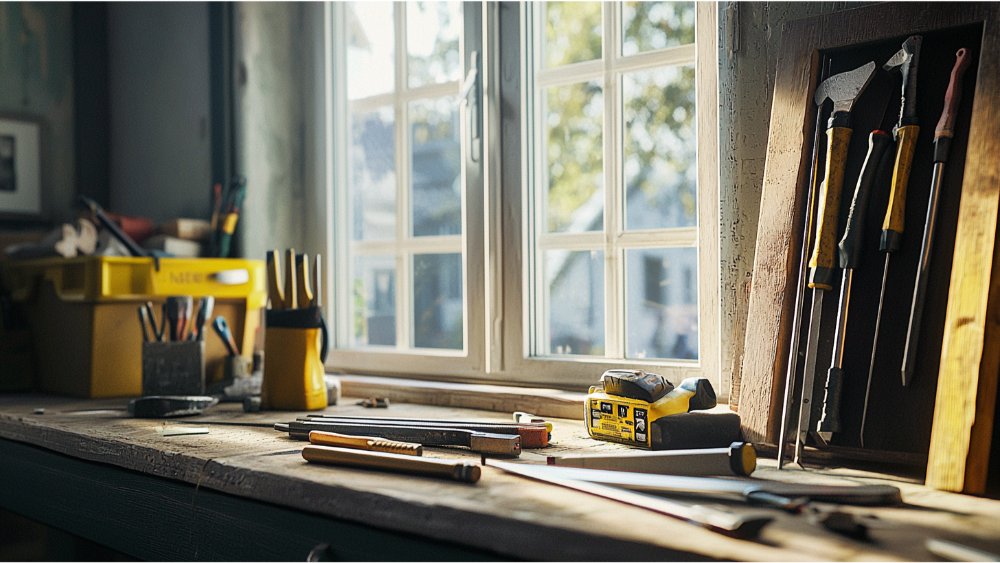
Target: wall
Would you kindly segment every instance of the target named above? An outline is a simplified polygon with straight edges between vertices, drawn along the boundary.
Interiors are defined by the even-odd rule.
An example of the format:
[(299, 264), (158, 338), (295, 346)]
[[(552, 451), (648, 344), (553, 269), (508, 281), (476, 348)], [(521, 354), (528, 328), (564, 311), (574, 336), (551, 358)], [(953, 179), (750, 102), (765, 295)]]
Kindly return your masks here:
[(108, 29), (111, 131), (110, 136), (110, 188), (109, 207), (116, 212), (146, 216), (158, 222), (180, 217), (209, 218), (211, 211), (211, 155), (208, 5), (204, 2), (152, 3), (113, 2), (108, 6)]
[(771, 106), (782, 25), (787, 21), (859, 7), (870, 3), (850, 2), (724, 2), (719, 4), (720, 188), (721, 328), (723, 381), (731, 381), (735, 356), (742, 351), (748, 302), (743, 285), (752, 271)]
[(75, 196), (74, 155), (74, 91), (72, 45), (72, 12), (70, 3), (2, 2), (0, 6), (0, 113), (22, 115), (41, 119), (43, 124), (42, 168), (43, 204), (56, 221), (67, 221), (73, 217), (71, 206)]
[(238, 228), (242, 256), (263, 260), (268, 249), (295, 248), (298, 252), (321, 253), (326, 251), (325, 229), (319, 228), (330, 213), (327, 202), (324, 112), (325, 96), (323, 87), (328, 77), (325, 59), (325, 26), (330, 14), (321, 3), (247, 2), (237, 4), (234, 14), (234, 171), (246, 176), (248, 189), (246, 205)]

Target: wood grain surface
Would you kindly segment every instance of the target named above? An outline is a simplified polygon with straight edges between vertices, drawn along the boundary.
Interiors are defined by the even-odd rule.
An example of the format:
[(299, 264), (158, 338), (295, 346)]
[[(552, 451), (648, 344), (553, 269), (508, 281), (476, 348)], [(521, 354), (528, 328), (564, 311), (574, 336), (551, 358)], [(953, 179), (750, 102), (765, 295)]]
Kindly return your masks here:
[[(291, 420), (304, 413), (274, 412), (244, 414), (238, 405), (224, 402), (201, 416), (169, 421), (131, 419), (125, 413), (125, 399), (83, 400), (32, 394), (0, 394), (0, 444), (18, 442), (70, 457), (194, 487), (190, 503), (196, 507), (204, 490), (395, 533), (442, 541), (501, 556), (537, 560), (703, 559), (772, 560), (927, 559), (920, 537), (937, 537), (1000, 553), (1000, 502), (934, 491), (902, 480), (888, 481), (902, 488), (907, 505), (887, 508), (844, 508), (860, 515), (878, 517), (871, 530), (876, 542), (859, 543), (810, 524), (806, 518), (773, 511), (776, 521), (765, 528), (759, 542), (735, 540), (652, 512), (506, 474), (487, 466), (479, 483), (468, 485), (434, 479), (307, 464), (299, 453), (303, 445), (270, 428), (274, 422)], [(580, 422), (553, 418), (553, 443), (546, 449), (525, 451), (520, 461), (543, 464), (546, 455), (586, 451), (622, 451), (625, 446), (590, 440)], [(347, 400), (324, 411), (331, 414), (506, 420), (503, 414), (423, 405), (394, 405), (386, 410), (364, 409)], [(882, 476), (845, 470), (773, 472), (773, 463), (762, 459), (755, 477), (833, 484), (886, 482)], [(204, 500), (216, 512), (215, 525), (245, 525), (249, 514), (224, 514), (238, 506), (214, 498)], [(156, 426), (208, 426), (210, 434), (164, 438), (156, 433)], [(477, 460), (478, 456), (459, 449), (426, 448), (425, 455), (438, 458)], [(130, 494), (130, 485), (124, 482), (106, 494)], [(747, 510), (743, 505), (718, 501), (733, 510)], [(133, 507), (130, 518), (142, 517)], [(33, 414), (36, 408), (45, 408), (44, 414)], [(145, 549), (156, 551), (146, 539)]]
[[(976, 23), (986, 22), (987, 36), (995, 25), (996, 6), (984, 2), (949, 5), (929, 3), (886, 3), (786, 23), (782, 31), (782, 48), (777, 68), (751, 295), (747, 324), (739, 407), (748, 439), (776, 444), (791, 330), (791, 319), (803, 222), (802, 209), (807, 187), (808, 153), (815, 107), (812, 101), (817, 76), (817, 53)], [(969, 403), (978, 401), (981, 415), (995, 397), (982, 380), (990, 369), (990, 358), (979, 358), (972, 348), (981, 352), (989, 334), (986, 323), (994, 239), (996, 232), (997, 181), (996, 162), (996, 91), (996, 43), (983, 42), (980, 75), (992, 68), (992, 79), (977, 83), (972, 133), (961, 197), (963, 210), (957, 239), (977, 250), (967, 253), (956, 244), (953, 280), (963, 275), (970, 288), (962, 291), (967, 312), (960, 315), (958, 303), (953, 314), (950, 300), (946, 335), (961, 327), (964, 332), (950, 347), (946, 336), (941, 365), (942, 384), (949, 373), (956, 383), (937, 386), (938, 392), (965, 393), (965, 397), (938, 401), (938, 405), (955, 404), (955, 412), (976, 413)], [(968, 413), (951, 430), (942, 430), (941, 444), (966, 441), (958, 427), (972, 427)], [(949, 454), (944, 464), (951, 467), (961, 455), (961, 451)], [(988, 444), (990, 433), (983, 428), (977, 436)], [(981, 427), (986, 424), (984, 415), (975, 417)], [(994, 361), (991, 374), (995, 382), (997, 369)], [(977, 396), (975, 376), (970, 373), (980, 374)], [(965, 473), (964, 460), (957, 472)], [(822, 381), (817, 395), (822, 400)], [(985, 477), (985, 468), (976, 471)]]

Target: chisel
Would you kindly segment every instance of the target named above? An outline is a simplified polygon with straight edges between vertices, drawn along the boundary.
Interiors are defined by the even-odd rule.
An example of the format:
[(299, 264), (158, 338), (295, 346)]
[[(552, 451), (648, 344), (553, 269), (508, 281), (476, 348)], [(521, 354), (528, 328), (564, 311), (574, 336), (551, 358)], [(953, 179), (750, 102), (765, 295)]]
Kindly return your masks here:
[(548, 430), (545, 424), (531, 424), (499, 423), (426, 419), (375, 418), (363, 417), (341, 417), (318, 415), (297, 418), (298, 422), (324, 422), (377, 425), (449, 428), (499, 434), (517, 435), (521, 437), (521, 447), (526, 448), (540, 448), (548, 445)]
[[(792, 333), (786, 372), (786, 378), (777, 459), (777, 469), (782, 470), (785, 460), (785, 452), (788, 423), (794, 395), (793, 391), (798, 354), (804, 297), (806, 289), (806, 271), (809, 253), (809, 236), (814, 218), (814, 204), (819, 190), (818, 183), (819, 149), (822, 132), (823, 104), (817, 104), (815, 130), (812, 152), (812, 165), (810, 169), (810, 178), (805, 211), (806, 221), (803, 233), (797, 281)], [(829, 71), (829, 58), (819, 80), (821, 84)]]
[(809, 287), (813, 289), (813, 300), (809, 326), (803, 383), (795, 450), (795, 462), (800, 463), (806, 438), (809, 433), (822, 312), (822, 302), (825, 291), (833, 288), (834, 253), (844, 170), (852, 130), (850, 126), (850, 113), (854, 104), (870, 82), (875, 72), (875, 63), (871, 62), (855, 70), (835, 75), (820, 84), (815, 95), (815, 102), (822, 103), (827, 97), (834, 101), (833, 111), (828, 123), (827, 133), (828, 141), (824, 180), (820, 192), (814, 247), (809, 263), (810, 273)]
[(882, 130), (875, 130), (870, 133), (868, 141), (868, 150), (853, 197), (844, 234), (839, 244), (839, 264), (843, 273), (831, 366), (828, 372), (823, 407), (823, 413), (818, 426), (818, 431), (824, 440), (829, 441), (833, 433), (841, 431), (840, 414), (840, 401), (844, 376), (842, 366), (853, 273), (860, 263), (862, 254), (865, 219), (872, 189), (881, 168), (882, 161), (892, 143), (891, 135)]
[(519, 456), (521, 452), (521, 438), (516, 435), (498, 434), (441, 427), (378, 425), (329, 422), (309, 422), (293, 421), (288, 423), (278, 423), (273, 426), (276, 430), (288, 432), (290, 437), (302, 440), (308, 440), (309, 431), (316, 430), (356, 436), (376, 436), (395, 441), (417, 443), (427, 446), (462, 446), (481, 453), (486, 453)]
[(906, 189), (919, 130), (918, 120), (916, 114), (916, 83), (920, 48), (922, 41), (922, 36), (911, 36), (903, 44), (901, 49), (884, 65), (884, 69), (890, 71), (899, 70), (902, 75), (902, 98), (899, 121), (893, 130), (897, 146), (888, 206), (883, 224), (883, 229), (880, 242), (880, 250), (886, 253), (885, 263), (876, 320), (876, 325), (869, 371), (869, 389), (874, 369), (881, 318), (884, 304), (887, 277), (891, 254), (901, 248), (904, 219)]
[(324, 464), (399, 472), (411, 474), (441, 477), (463, 482), (474, 483), (480, 479), (481, 467), (468, 462), (459, 462), (440, 459), (431, 459), (407, 455), (369, 451), (359, 451), (350, 449), (324, 446), (305, 446), (300, 455), (309, 462)]
[(902, 381), (904, 386), (908, 386), (913, 376), (917, 352), (917, 348), (928, 275), (940, 193), (945, 165), (953, 135), (953, 128), (962, 92), (961, 82), (970, 61), (967, 50), (963, 48), (956, 53), (956, 61), (951, 73), (949, 85), (946, 92), (944, 108), (935, 130), (933, 168), (930, 193), (925, 226), (907, 334), (902, 371)]

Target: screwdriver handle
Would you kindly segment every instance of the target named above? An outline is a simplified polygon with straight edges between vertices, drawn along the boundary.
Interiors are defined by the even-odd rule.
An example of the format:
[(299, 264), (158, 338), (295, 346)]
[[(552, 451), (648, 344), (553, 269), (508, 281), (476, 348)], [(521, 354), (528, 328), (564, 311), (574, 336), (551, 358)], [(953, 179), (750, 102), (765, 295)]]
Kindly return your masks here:
[(298, 308), (298, 302), (296, 297), (297, 291), (296, 264), (296, 254), (294, 249), (286, 249), (284, 289), (284, 309), (294, 309)]
[(868, 151), (853, 197), (844, 234), (839, 244), (839, 261), (841, 269), (853, 269), (857, 267), (860, 261), (866, 215), (871, 193), (882, 160), (888, 148), (892, 143), (891, 135), (884, 131), (876, 130), (870, 133), (868, 141)]
[(952, 71), (949, 84), (946, 91), (943, 111), (935, 129), (934, 139), (936, 140), (942, 137), (953, 138), (953, 128), (962, 94), (962, 79), (966, 70), (972, 61), (966, 48), (960, 48), (956, 54), (956, 61)]
[(309, 260), (307, 254), (298, 254), (296, 257), (296, 267), (297, 295), (300, 307), (310, 307), (312, 303), (313, 297), (312, 289), (310, 287)]
[(827, 130), (828, 144), (825, 171), (825, 179), (821, 187), (820, 199), (817, 214), (818, 218), (813, 252), (809, 262), (810, 272), (809, 288), (828, 290), (832, 289), (834, 258), (837, 241), (836, 236), (845, 165), (852, 129), (848, 127), (831, 126)]
[(892, 185), (889, 192), (889, 207), (885, 212), (885, 219), (882, 223), (882, 239), (879, 244), (879, 249), (885, 252), (896, 252), (903, 244), (903, 221), (906, 210), (906, 185), (910, 178), (910, 168), (913, 163), (913, 152), (917, 147), (917, 137), (920, 133), (920, 125), (905, 125), (896, 131), (896, 163), (892, 169)]
[(283, 309), (285, 299), (281, 284), (278, 250), (267, 250), (267, 257), (268, 293), (272, 309)]

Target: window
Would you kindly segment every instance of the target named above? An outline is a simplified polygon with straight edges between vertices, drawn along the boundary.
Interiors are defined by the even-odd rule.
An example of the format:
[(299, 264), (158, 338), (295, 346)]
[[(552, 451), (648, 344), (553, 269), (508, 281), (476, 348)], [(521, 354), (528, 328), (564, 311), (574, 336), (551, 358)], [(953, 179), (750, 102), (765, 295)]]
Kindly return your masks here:
[[(334, 133), (337, 158), (334, 233), (336, 245), (335, 346), (328, 364), (349, 371), (503, 380), (543, 385), (593, 384), (602, 369), (638, 364), (674, 379), (718, 372), (718, 271), (715, 4), (686, 2), (549, 2), (529, 3), (361, 2), (334, 4)], [(469, 99), (458, 98), (467, 77), (474, 81)]]

